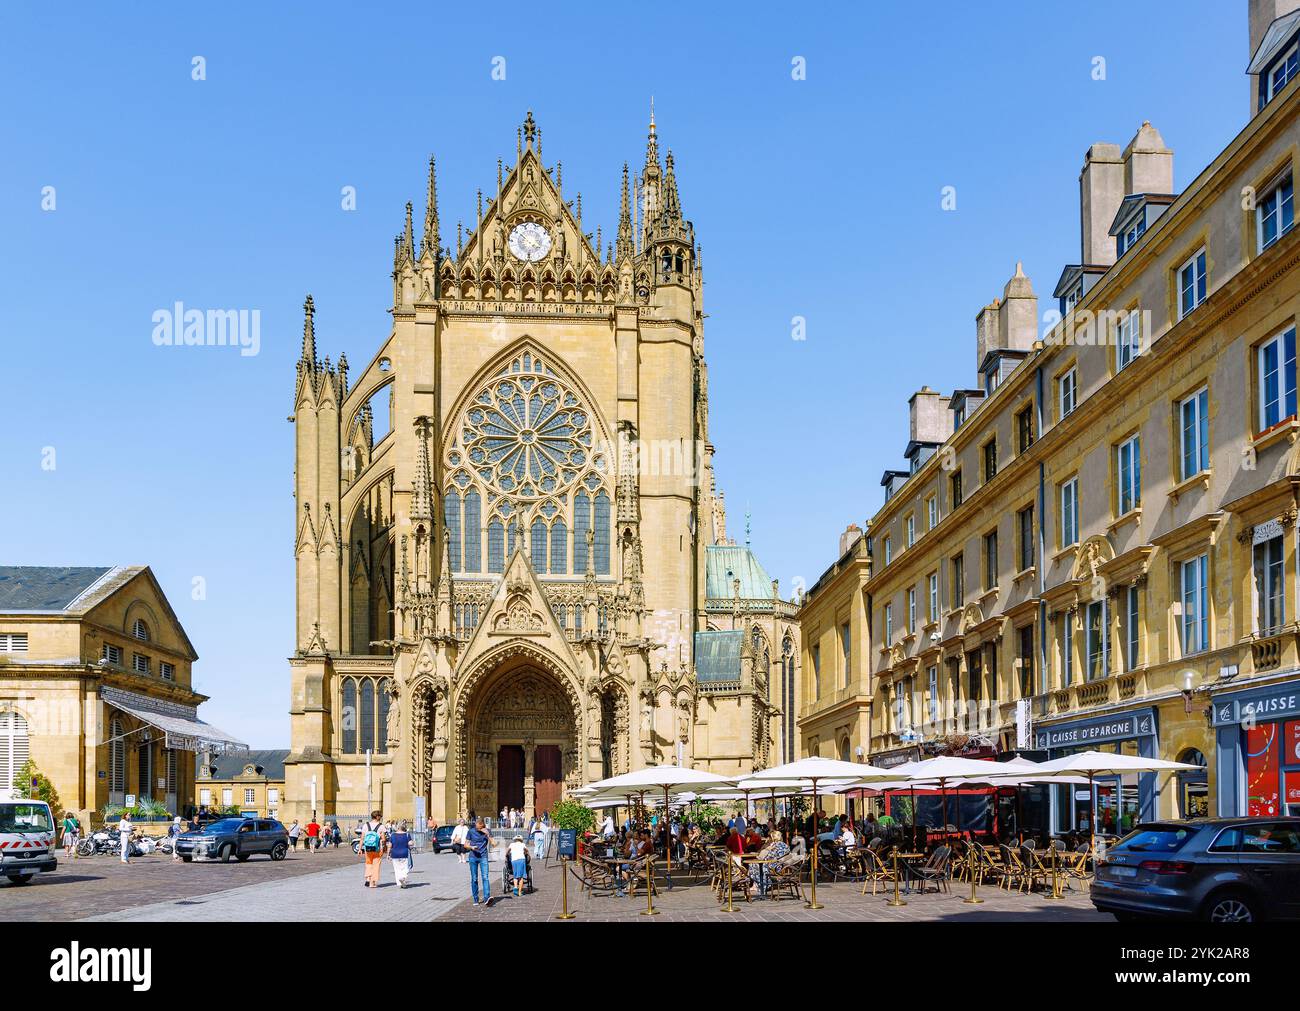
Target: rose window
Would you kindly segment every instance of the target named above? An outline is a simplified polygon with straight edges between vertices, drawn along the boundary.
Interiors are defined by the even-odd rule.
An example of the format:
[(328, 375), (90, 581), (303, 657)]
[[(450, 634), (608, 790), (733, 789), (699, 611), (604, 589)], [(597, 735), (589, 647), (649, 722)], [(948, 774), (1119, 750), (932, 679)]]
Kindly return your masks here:
[(601, 460), (592, 458), (592, 421), (577, 395), (533, 358), (536, 373), (508, 372), (494, 379), (472, 403), (465, 413), (461, 441), (467, 462), (488, 487), (511, 498), (528, 499), (560, 493), (573, 484), (589, 465), (601, 466)]

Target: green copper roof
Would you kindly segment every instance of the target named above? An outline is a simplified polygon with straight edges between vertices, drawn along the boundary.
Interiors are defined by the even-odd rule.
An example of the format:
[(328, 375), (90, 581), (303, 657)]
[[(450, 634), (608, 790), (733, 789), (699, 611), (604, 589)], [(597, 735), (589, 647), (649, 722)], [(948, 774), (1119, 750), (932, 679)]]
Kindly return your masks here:
[(734, 594), (733, 580), (740, 579), (739, 595), (743, 599), (771, 600), (772, 594), (772, 581), (749, 547), (736, 545), (711, 545), (706, 547), (706, 598), (731, 600)]
[(0, 612), (33, 611), (63, 611), (110, 570), (108, 567), (68, 567), (0, 566)]
[(745, 634), (743, 630), (696, 632), (694, 638), (694, 656), (697, 682), (734, 682), (740, 680), (740, 656)]

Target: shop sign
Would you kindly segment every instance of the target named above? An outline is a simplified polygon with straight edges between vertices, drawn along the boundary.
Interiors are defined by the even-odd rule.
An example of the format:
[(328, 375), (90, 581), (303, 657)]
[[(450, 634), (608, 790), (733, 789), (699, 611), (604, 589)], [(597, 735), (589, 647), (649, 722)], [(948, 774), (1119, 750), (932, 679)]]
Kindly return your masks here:
[(919, 761), (921, 757), (921, 751), (919, 746), (905, 748), (875, 753), (868, 756), (868, 762), (877, 768), (890, 769), (915, 761)]
[(1040, 729), (1037, 736), (1037, 747), (1041, 749), (1057, 749), (1083, 747), (1096, 743), (1150, 736), (1154, 736), (1157, 730), (1154, 709), (1143, 709), (1106, 718), (1059, 724)]
[(1293, 682), (1271, 686), (1266, 689), (1218, 696), (1214, 702), (1214, 725), (1221, 726), (1249, 721), (1264, 722), (1300, 715), (1300, 682)]

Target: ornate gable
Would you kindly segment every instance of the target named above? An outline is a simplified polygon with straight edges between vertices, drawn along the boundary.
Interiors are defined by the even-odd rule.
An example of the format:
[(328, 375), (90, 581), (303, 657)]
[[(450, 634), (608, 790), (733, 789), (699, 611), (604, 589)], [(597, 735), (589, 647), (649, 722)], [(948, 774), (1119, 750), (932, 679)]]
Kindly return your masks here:
[(457, 667), (461, 671), (469, 669), (477, 659), (509, 638), (529, 639), (546, 648), (575, 671), (582, 669), (552, 611), (544, 590), (537, 577), (527, 553), (523, 549), (527, 538), (518, 537), (519, 545), (507, 561), (504, 572), (494, 590), (491, 602), (462, 653)]

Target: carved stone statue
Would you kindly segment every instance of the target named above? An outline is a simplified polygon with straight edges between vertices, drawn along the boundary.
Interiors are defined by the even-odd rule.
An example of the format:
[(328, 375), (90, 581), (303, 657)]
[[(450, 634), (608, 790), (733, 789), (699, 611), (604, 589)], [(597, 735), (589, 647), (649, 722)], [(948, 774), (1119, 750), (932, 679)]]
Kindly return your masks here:
[(389, 746), (394, 746), (400, 744), (400, 712), (399, 691), (395, 681), (389, 679), (385, 685), (389, 700), (386, 729), (386, 740)]

